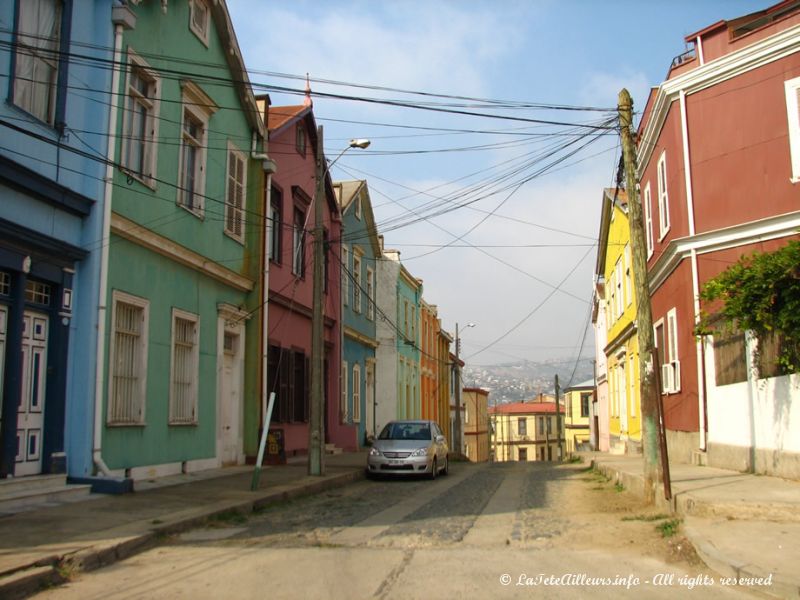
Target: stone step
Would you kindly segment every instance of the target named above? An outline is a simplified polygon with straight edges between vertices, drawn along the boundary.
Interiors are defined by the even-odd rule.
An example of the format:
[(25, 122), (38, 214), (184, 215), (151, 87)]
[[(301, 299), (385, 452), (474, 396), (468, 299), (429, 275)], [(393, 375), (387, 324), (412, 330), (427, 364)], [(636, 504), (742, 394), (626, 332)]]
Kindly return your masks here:
[(88, 499), (91, 492), (91, 485), (67, 485), (65, 475), (54, 476), (14, 478), (12, 485), (9, 480), (4, 481), (0, 487), (0, 515), (8, 515), (48, 506)]
[(342, 454), (343, 450), (340, 448), (335, 446), (335, 444), (330, 443), (326, 443), (325, 446), (325, 450), (326, 454), (333, 454), (335, 455)]

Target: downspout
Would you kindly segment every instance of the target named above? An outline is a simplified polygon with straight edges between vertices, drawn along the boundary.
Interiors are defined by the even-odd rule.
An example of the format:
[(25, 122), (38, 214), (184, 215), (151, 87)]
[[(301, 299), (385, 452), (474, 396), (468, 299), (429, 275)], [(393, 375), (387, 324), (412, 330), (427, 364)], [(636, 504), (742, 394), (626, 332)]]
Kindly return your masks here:
[(702, 66), (705, 64), (704, 59), (703, 48), (702, 43), (702, 39), (700, 36), (696, 36), (695, 45), (697, 52), (697, 56), (699, 60), (699, 65)]
[[(112, 75), (110, 106), (108, 125), (108, 138), (103, 206), (102, 237), (103, 243), (101, 247), (98, 301), (98, 308), (95, 395), (94, 435), (92, 457), (95, 469), (105, 477), (113, 477), (112, 473), (102, 459), (102, 445), (103, 411), (105, 384), (106, 329), (108, 284), (108, 271), (110, 236), (111, 208), (113, 191), (114, 157), (117, 138), (116, 127), (119, 104), (119, 89), (121, 68), (114, 68)], [(114, 7), (112, 14), (114, 25), (114, 64), (121, 66), (123, 28), (131, 23), (124, 18), (133, 15), (127, 7)]]
[[(260, 343), (261, 359), (261, 417), (259, 422), (263, 422), (266, 415), (269, 391), (267, 378), (268, 368), (268, 308), (269, 286), (269, 239), (268, 230), (274, 226), (269, 223), (263, 237), (262, 252), (263, 267), (261, 275), (261, 304), (260, 308), (262, 317), (261, 339)], [(256, 130), (253, 130), (251, 144), (251, 159), (262, 161), (262, 169), (267, 174), (263, 213), (265, 221), (269, 220), (269, 213), (271, 205), (271, 187), (272, 177), (277, 169), (275, 162), (266, 153), (258, 152), (257, 142), (258, 138)]]
[[(684, 165), (688, 224), (690, 237), (694, 237), (696, 233), (694, 215), (691, 168), (689, 149), (686, 98), (685, 90), (680, 90), (681, 123)], [(696, 337), (696, 348), (698, 401), (699, 436), (700, 440), (699, 449), (705, 452), (707, 447), (706, 432), (706, 408), (707, 400), (706, 395), (705, 366), (703, 342), (702, 337)], [(692, 248), (690, 253), (692, 277), (694, 322), (696, 326), (700, 321), (700, 291), (697, 254), (696, 249)]]

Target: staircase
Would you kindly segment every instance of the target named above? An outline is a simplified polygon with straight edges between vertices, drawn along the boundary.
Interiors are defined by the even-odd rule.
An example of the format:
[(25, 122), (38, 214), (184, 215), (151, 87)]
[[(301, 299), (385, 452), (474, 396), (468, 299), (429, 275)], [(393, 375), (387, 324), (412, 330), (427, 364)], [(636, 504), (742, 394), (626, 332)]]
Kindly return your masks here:
[(68, 485), (64, 474), (59, 475), (45, 475), (11, 478), (0, 480), (0, 517), (39, 508), (75, 501), (87, 499), (90, 495), (91, 485)]
[(335, 444), (331, 443), (326, 443), (325, 446), (325, 452), (326, 454), (335, 455), (340, 454), (344, 451), (340, 448), (335, 446)]

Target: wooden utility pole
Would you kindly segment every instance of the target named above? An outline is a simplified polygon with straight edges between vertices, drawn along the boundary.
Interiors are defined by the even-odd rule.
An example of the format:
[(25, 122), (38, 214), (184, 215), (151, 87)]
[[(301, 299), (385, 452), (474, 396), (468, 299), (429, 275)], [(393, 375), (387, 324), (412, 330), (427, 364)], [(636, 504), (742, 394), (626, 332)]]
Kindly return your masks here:
[(642, 440), (644, 464), (644, 482), (645, 500), (651, 504), (655, 501), (656, 488), (662, 481), (658, 435), (658, 406), (660, 391), (657, 387), (653, 361), (654, 337), (647, 268), (647, 251), (641, 205), (638, 192), (636, 151), (632, 135), (633, 101), (628, 91), (624, 89), (619, 93), (618, 102), (621, 140), (626, 177), (626, 186), (630, 232), (632, 265), (637, 308), (636, 315), (637, 334), (639, 350), (640, 395), (642, 422)]
[(559, 395), (560, 397), (560, 390), (558, 374), (555, 374), (554, 390), (555, 394), (556, 411), (557, 425), (556, 430), (558, 445), (558, 460), (564, 460), (562, 437), (562, 425)]
[(325, 201), (325, 180), (326, 168), (323, 147), (323, 129), (320, 124), (317, 131), (316, 164), (316, 187), (313, 201), (314, 209), (313, 272), (311, 369), (311, 390), (309, 412), (309, 452), (308, 471), (309, 475), (324, 475), (324, 434), (325, 425), (324, 404), (324, 381), (323, 288), (324, 243), (323, 212)]

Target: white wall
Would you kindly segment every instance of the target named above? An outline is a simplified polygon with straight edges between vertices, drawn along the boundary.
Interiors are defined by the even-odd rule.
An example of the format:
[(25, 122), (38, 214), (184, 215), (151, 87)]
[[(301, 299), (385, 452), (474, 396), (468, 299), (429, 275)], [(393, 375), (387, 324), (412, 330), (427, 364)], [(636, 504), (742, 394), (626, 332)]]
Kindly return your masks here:
[(376, 283), (376, 304), (378, 308), (376, 316), (376, 333), (379, 343), (376, 354), (376, 433), (380, 431), (386, 423), (397, 417), (397, 392), (398, 362), (396, 322), (398, 317), (397, 304), (397, 284), (400, 270), (399, 253), (386, 251), (382, 260), (377, 260)]

